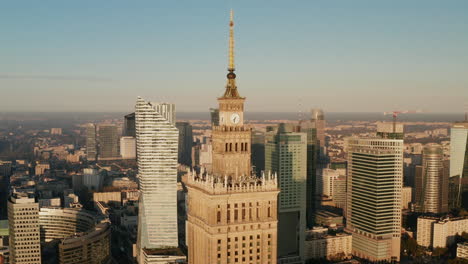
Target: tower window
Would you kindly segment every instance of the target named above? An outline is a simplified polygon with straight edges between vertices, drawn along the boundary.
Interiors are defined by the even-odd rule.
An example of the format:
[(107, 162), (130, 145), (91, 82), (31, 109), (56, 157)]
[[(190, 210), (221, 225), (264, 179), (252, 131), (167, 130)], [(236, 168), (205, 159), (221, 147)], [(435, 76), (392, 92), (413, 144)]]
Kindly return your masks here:
[(232, 143), (229, 143), (229, 151), (232, 152)]
[(225, 146), (225, 152), (229, 151), (228, 150), (228, 143), (226, 143)]
[(238, 149), (238, 143), (235, 143), (235, 150), (237, 153)]

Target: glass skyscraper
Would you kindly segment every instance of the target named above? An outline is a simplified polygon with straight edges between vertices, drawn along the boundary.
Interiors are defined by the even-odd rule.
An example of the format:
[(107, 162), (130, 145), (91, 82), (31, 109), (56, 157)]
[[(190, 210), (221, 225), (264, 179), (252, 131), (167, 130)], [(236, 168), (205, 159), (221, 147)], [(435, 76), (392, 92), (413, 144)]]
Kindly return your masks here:
[(295, 132), (292, 124), (280, 124), (277, 131), (268, 132), (266, 137), (265, 156), (265, 171), (269, 171), (273, 173), (277, 173), (278, 181), (278, 185), (281, 190), (278, 201), (278, 216), (279, 220), (278, 233), (278, 257), (284, 261), (293, 261), (295, 257), (299, 261), (303, 257), (306, 221), (306, 202), (307, 154), (307, 134)]
[(437, 144), (428, 144), (423, 149), (423, 157), (422, 166), (416, 170), (416, 211), (426, 213), (442, 213), (447, 212), (447, 198), (448, 184), (447, 173), (445, 173), (443, 158), (443, 150), (441, 146)]

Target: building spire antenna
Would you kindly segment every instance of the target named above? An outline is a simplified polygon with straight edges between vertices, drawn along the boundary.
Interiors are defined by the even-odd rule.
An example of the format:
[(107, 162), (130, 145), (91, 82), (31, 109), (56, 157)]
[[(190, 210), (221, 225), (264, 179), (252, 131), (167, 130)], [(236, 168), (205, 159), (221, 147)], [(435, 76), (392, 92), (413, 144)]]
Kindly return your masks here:
[(229, 25), (230, 29), (229, 34), (229, 58), (228, 71), (232, 72), (235, 70), (234, 61), (234, 26), (233, 15), (233, 11), (231, 8), (230, 13), (230, 20)]
[(234, 73), (235, 69), (234, 62), (234, 26), (233, 15), (233, 11), (232, 8), (230, 12), (229, 35), (229, 51), (228, 58), (229, 56), (228, 66), (227, 81), (226, 90), (223, 96), (223, 98), (240, 98), (240, 96), (237, 90), (236, 81), (235, 83), (236, 74)]

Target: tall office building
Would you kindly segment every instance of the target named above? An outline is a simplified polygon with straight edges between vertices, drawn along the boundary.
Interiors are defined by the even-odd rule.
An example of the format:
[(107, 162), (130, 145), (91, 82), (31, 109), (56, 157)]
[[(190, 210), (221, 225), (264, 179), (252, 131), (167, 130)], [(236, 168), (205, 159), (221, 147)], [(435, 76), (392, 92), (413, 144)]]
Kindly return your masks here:
[(450, 208), (463, 208), (468, 211), (468, 121), (464, 122), (458, 122), (453, 124), (451, 128), (450, 151), (450, 201)]
[(219, 126), (219, 109), (217, 108), (210, 108), (210, 112), (211, 124), (213, 126)]
[(86, 127), (86, 155), (88, 160), (91, 161), (96, 161), (97, 157), (97, 134), (96, 125), (94, 124), (88, 124)]
[(12, 162), (10, 161), (2, 161), (0, 159), (0, 212), (0, 220), (6, 219), (7, 217), (7, 203), (9, 194), (10, 184), (10, 178), (12, 170)]
[(252, 133), (251, 159), (254, 167), (255, 172), (259, 177), (261, 173), (265, 168), (265, 134), (263, 131), (253, 130)]
[(359, 257), (367, 259), (373, 262), (399, 260), (400, 256), (401, 222), (401, 198), (403, 175), (403, 140), (385, 139), (347, 138), (346, 144), (348, 159), (347, 198), (347, 230), (353, 233), (353, 254)]
[(325, 140), (324, 129), (325, 124), (323, 118), (323, 112), (321, 115), (319, 110), (313, 112), (313, 121), (302, 122), (299, 127), (300, 132), (306, 133), (307, 137), (307, 169), (306, 192), (306, 220), (308, 229), (314, 227), (314, 214), (318, 205), (318, 197), (316, 191), (317, 171), (318, 157), (320, 153), (320, 142), (317, 137), (317, 126), (321, 129), (320, 136), (323, 141)]
[(283, 261), (296, 259), (297, 262), (303, 261), (304, 253), (305, 230), (306, 224), (306, 192), (307, 170), (307, 133), (294, 132), (295, 128), (293, 124), (280, 124), (277, 131), (268, 132), (266, 137), (265, 156), (265, 171), (278, 174), (278, 186), (281, 190), (278, 200), (279, 223), (278, 232), (278, 256)]
[(192, 166), (192, 160), (191, 156), (193, 143), (193, 138), (192, 127), (189, 122), (178, 122), (177, 121), (176, 126), (179, 132), (179, 138), (178, 157), (178, 161), (181, 165), (182, 164), (189, 166)]
[(99, 151), (99, 159), (103, 159), (116, 158), (120, 156), (119, 149), (119, 137), (117, 127), (116, 125), (108, 124), (101, 124), (98, 129)]
[(186, 233), (190, 264), (247, 263), (277, 264), (277, 199), (278, 191), (275, 175), (264, 175), (260, 178), (251, 173), (251, 129), (244, 124), (243, 114), (245, 98), (240, 96), (237, 89), (234, 68), (234, 57), (233, 20), (231, 11), (228, 79), (224, 95), (218, 98), (219, 106), (219, 126), (214, 125), (212, 129), (213, 175), (206, 173), (203, 168), (200, 173), (189, 173), (183, 180), (188, 190)]
[(402, 123), (384, 122), (377, 122), (377, 136), (382, 138), (395, 139), (403, 139), (404, 137), (404, 126)]
[[(138, 221), (137, 254), (139, 263), (144, 263), (148, 260), (166, 254), (176, 254), (178, 245), (177, 212), (177, 165), (178, 131), (175, 125), (174, 105), (167, 104), (163, 106), (137, 98), (135, 116), (138, 175), (140, 186), (140, 195)], [(170, 251), (160, 251), (165, 248)]]
[(34, 197), (30, 196), (25, 193), (15, 193), (10, 198), (8, 202), (8, 213), (9, 235), (10, 257), (10, 264), (41, 264), (41, 259), (40, 230), (39, 223), (39, 206)]
[(423, 150), (423, 159), (422, 166), (417, 166), (416, 173), (416, 196), (415, 194), (416, 211), (424, 213), (443, 213), (448, 211), (448, 174), (445, 172), (443, 160), (443, 151), (442, 146), (435, 144), (427, 144)]
[(316, 135), (318, 143), (319, 149), (318, 149), (320, 157), (319, 158), (323, 161), (326, 157), (326, 149), (325, 128), (326, 124), (325, 121), (324, 114), (322, 109), (312, 109), (311, 112), (311, 121), (316, 129)]
[(135, 137), (135, 113), (131, 113), (129, 114), (124, 116), (124, 123), (123, 132), (123, 136), (134, 137)]

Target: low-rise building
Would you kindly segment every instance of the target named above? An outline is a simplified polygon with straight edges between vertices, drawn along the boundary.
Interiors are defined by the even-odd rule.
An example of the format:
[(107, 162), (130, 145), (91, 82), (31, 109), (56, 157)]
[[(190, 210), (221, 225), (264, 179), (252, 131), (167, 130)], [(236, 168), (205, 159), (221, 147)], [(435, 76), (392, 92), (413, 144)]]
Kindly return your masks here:
[(51, 128), (50, 133), (52, 135), (62, 135), (62, 128)]
[(120, 178), (115, 178), (111, 180), (111, 186), (115, 188), (124, 189), (137, 189), (138, 187), (138, 186), (137, 182), (127, 177), (118, 177)]
[(319, 230), (308, 231), (306, 236), (305, 247), (305, 260), (316, 259), (341, 260), (351, 258), (352, 250), (352, 235), (344, 232), (333, 235), (328, 234), (328, 230), (326, 228), (324, 233)]
[(420, 246), (436, 248), (437, 247), (446, 247), (450, 246), (456, 242), (456, 236), (460, 235), (468, 230), (468, 216), (466, 217), (451, 218), (447, 217), (440, 218), (423, 216), (418, 218), (417, 227), (417, 242)]
[(315, 217), (315, 221), (317, 225), (328, 226), (336, 225), (341, 226), (343, 225), (343, 216), (337, 213), (325, 210), (320, 210), (316, 212)]
[(35, 167), (35, 175), (41, 176), (39, 175), (44, 175), (45, 171), (50, 169), (50, 164), (48, 163), (37, 163)]
[[(59, 208), (41, 208), (39, 214), (39, 218), (41, 242), (47, 247), (53, 247), (58, 252), (57, 259), (59, 264), (74, 263), (79, 259), (83, 263), (110, 263), (110, 220), (104, 216), (96, 214), (82, 209), (77, 209), (67, 208), (63, 209)], [(50, 245), (46, 243), (52, 242)], [(58, 240), (58, 243), (53, 242)]]
[(458, 243), (457, 246), (457, 258), (468, 259), (468, 242), (463, 242), (465, 243)]

